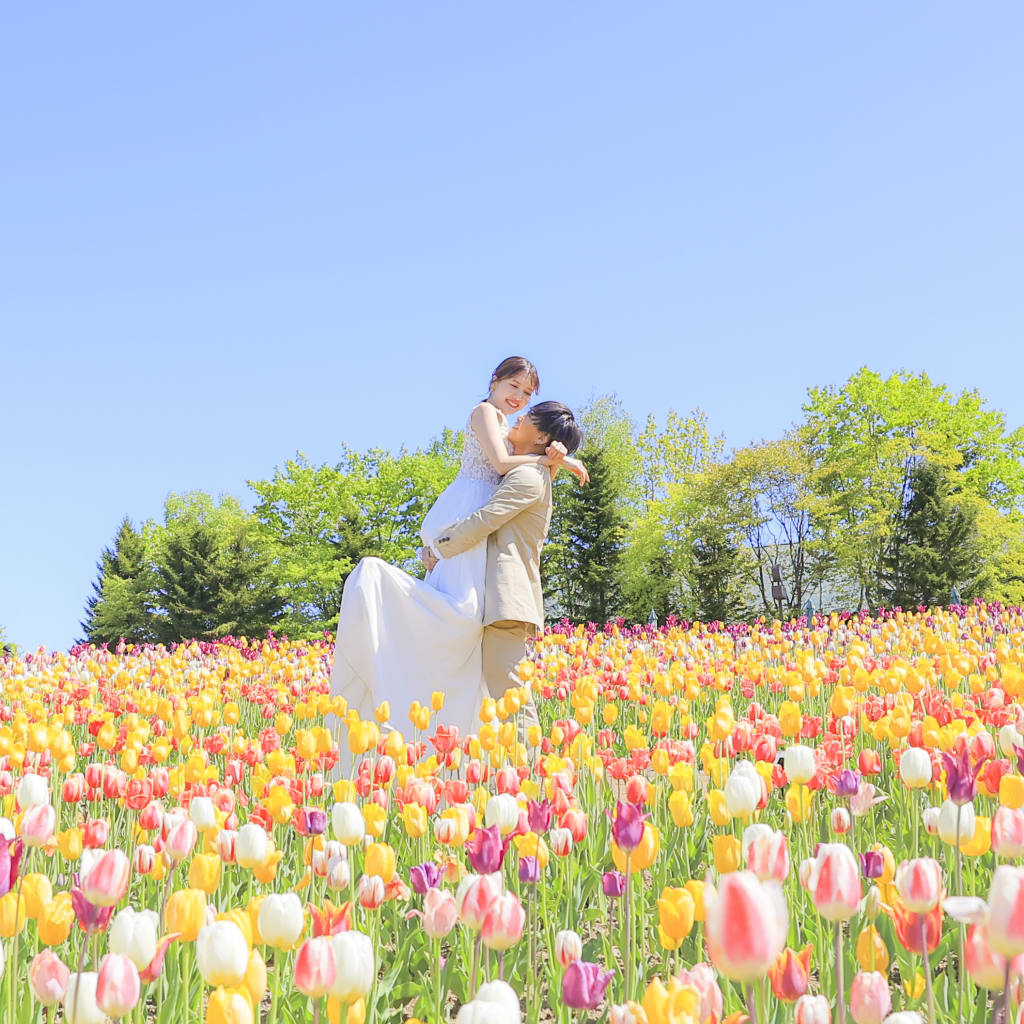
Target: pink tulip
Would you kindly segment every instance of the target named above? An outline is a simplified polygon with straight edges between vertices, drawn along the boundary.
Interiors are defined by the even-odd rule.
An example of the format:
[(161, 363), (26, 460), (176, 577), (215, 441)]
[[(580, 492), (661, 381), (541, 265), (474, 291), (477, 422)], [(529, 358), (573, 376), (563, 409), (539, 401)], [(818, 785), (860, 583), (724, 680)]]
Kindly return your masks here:
[(467, 875), (462, 881), (456, 894), (456, 904), (459, 917), (463, 924), (474, 931), (480, 931), (490, 905), (501, 894), (501, 883), (494, 880), (491, 876)]
[(487, 911), (481, 929), (481, 939), (488, 948), (500, 951), (504, 951), (520, 940), (525, 922), (525, 912), (516, 894), (506, 891), (493, 901)]
[(315, 1000), (323, 997), (334, 983), (337, 972), (336, 955), (332, 939), (329, 935), (307, 939), (300, 948), (296, 956), (294, 971), (294, 985), (297, 990), (309, 998)]
[(932, 858), (917, 858), (901, 862), (896, 870), (895, 883), (901, 898), (909, 911), (919, 914), (926, 913), (934, 908), (942, 898), (942, 872), (938, 861)]
[(891, 1009), (891, 995), (886, 977), (878, 972), (858, 972), (853, 979), (850, 995), (851, 1014), (856, 1024), (881, 1024)]
[(360, 905), (367, 909), (375, 909), (380, 907), (384, 901), (386, 893), (385, 886), (382, 878), (376, 875), (364, 875), (360, 877), (357, 887), (357, 894)]
[[(969, 927), (967, 933), (964, 956), (967, 972), (979, 987), (994, 991), (1004, 989), (1006, 973), (1006, 958), (992, 949), (989, 943), (987, 929), (984, 924), (976, 924)], [(1024, 954), (1013, 958), (1010, 965), (1010, 979), (1019, 978), (1024, 970)]]
[(991, 948), (1005, 957), (1016, 957), (1024, 952), (1024, 869), (1003, 864), (997, 867), (993, 873), (988, 902), (989, 912), (988, 937)]
[(66, 993), (70, 978), (69, 970), (59, 957), (50, 950), (46, 949), (35, 956), (29, 965), (28, 978), (30, 989), (37, 1000), (45, 1007), (53, 1006), (62, 999)]
[(773, 880), (781, 883), (787, 878), (790, 868), (790, 857), (787, 841), (784, 833), (779, 830), (754, 839), (747, 850), (747, 867), (756, 874), (761, 881)]
[(831, 1011), (829, 1001), (825, 996), (805, 994), (798, 999), (794, 1008), (794, 1024), (831, 1024)]
[(862, 887), (859, 867), (851, 850), (843, 844), (822, 844), (818, 850), (808, 883), (808, 887), (817, 910), (826, 919), (835, 922), (849, 919), (855, 914), (862, 896)]
[(450, 892), (436, 888), (429, 888), (424, 896), (423, 926), (428, 936), (433, 939), (443, 938), (453, 929), (458, 917), (455, 898)]
[(39, 848), (45, 845), (54, 834), (56, 823), (56, 812), (50, 804), (36, 804), (27, 809), (22, 820), (22, 830), (21, 837), (26, 847)]
[(1000, 858), (1015, 859), (1024, 855), (1024, 810), (1000, 806), (995, 812), (991, 821), (991, 844), (993, 852)]
[(83, 880), (81, 886), (84, 897), (96, 907), (104, 908), (111, 907), (120, 901), (127, 889), (130, 876), (131, 866), (126, 855), (119, 850), (104, 851), (92, 866)]
[(102, 960), (98, 976), (96, 1002), (101, 1011), (115, 1019), (123, 1016), (131, 1011), (138, 1003), (141, 993), (141, 983), (138, 970), (135, 965), (127, 956), (116, 954), (108, 954)]
[(187, 818), (174, 823), (168, 831), (164, 846), (164, 851), (173, 862), (178, 863), (188, 858), (192, 853), (198, 838), (198, 834), (195, 824)]
[(788, 913), (780, 885), (774, 882), (762, 883), (751, 871), (735, 871), (722, 877), (717, 893), (705, 887), (706, 920), (705, 931), (711, 961), (721, 974), (745, 983), (764, 977), (785, 945), (788, 931)]
[(690, 985), (696, 988), (701, 997), (701, 1003), (698, 1019), (699, 1024), (704, 1024), (714, 1016), (716, 1020), (721, 1020), (723, 1012), (723, 996), (713, 968), (705, 963), (697, 963), (691, 968), (682, 970), (677, 973), (676, 977), (683, 985)]

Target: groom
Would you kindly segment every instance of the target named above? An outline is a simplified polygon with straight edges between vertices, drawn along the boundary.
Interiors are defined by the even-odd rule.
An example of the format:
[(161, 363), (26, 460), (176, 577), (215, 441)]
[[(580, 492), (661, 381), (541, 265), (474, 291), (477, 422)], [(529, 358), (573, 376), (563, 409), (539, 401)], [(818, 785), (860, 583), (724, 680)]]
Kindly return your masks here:
[[(440, 558), (454, 557), (487, 539), (487, 555), (482, 648), (482, 674), (490, 695), (497, 700), (514, 685), (509, 676), (527, 652), (527, 639), (543, 630), (544, 610), (540, 573), (540, 557), (552, 516), (552, 481), (549, 469), (534, 462), (516, 467), (506, 473), (491, 499), (480, 510), (442, 530), (430, 547), (421, 549), (421, 558), (429, 571)], [(508, 438), (515, 455), (545, 455), (557, 458), (577, 451), (583, 436), (570, 409), (559, 402), (542, 402), (523, 415), (509, 431)], [(523, 709), (526, 727), (539, 723), (532, 699)]]

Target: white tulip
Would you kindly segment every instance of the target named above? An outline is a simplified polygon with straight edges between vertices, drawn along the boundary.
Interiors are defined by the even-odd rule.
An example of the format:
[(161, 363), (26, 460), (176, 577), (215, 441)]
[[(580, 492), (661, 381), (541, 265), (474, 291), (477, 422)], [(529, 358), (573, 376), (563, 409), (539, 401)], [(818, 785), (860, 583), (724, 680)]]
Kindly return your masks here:
[(235, 840), (235, 860), (241, 867), (250, 869), (263, 864), (267, 857), (268, 851), (268, 839), (266, 831), (258, 823), (250, 822), (244, 825), (238, 830)]
[(932, 763), (927, 751), (918, 747), (910, 747), (901, 754), (899, 762), (899, 775), (904, 784), (909, 788), (923, 788), (931, 782), (932, 776)]
[(97, 1005), (97, 994), (98, 972), (85, 972), (81, 974), (71, 974), (63, 1004), (65, 1024), (104, 1024), (108, 1017)]
[(335, 803), (332, 809), (332, 825), (336, 838), (347, 847), (360, 843), (365, 834), (365, 822), (362, 814), (358, 806), (351, 802)]
[(502, 835), (506, 835), (514, 830), (518, 824), (519, 818), (519, 804), (511, 794), (500, 794), (491, 797), (488, 801), (485, 812), (485, 822), (488, 827), (499, 826)]
[(212, 986), (234, 987), (240, 984), (245, 975), (249, 959), (249, 950), (244, 936), (236, 924), (228, 919), (208, 924), (199, 931), (196, 946), (197, 965), (200, 973), (206, 982)]
[(304, 915), (301, 901), (296, 893), (274, 894), (267, 895), (260, 906), (257, 919), (258, 931), (266, 943), (278, 949), (288, 949), (295, 945), (301, 935), (304, 925)]
[(48, 783), (46, 779), (34, 773), (30, 773), (23, 776), (19, 782), (16, 792), (17, 802), (24, 811), (33, 806), (42, 805), (49, 803), (49, 794)]
[(797, 744), (788, 747), (784, 753), (784, 771), (789, 782), (796, 784), (805, 784), (813, 778), (817, 770), (814, 750), (809, 746)]
[(976, 823), (973, 802), (960, 805), (948, 799), (942, 803), (938, 819), (938, 833), (941, 840), (950, 845), (956, 845), (958, 834), (961, 846), (974, 837)]
[(922, 813), (922, 822), (927, 834), (933, 836), (938, 834), (940, 812), (940, 808), (936, 807), (926, 807)]
[(138, 912), (129, 907), (118, 912), (111, 924), (109, 934), (109, 947), (111, 952), (128, 957), (140, 971), (145, 970), (152, 962), (156, 954), (157, 942), (158, 916), (155, 911), (146, 911)]
[(474, 999), (460, 1008), (454, 1024), (520, 1024), (521, 1020), (520, 1006), (518, 997), (508, 984), (502, 981), (493, 981), (480, 986)]
[(748, 817), (756, 810), (761, 798), (763, 783), (754, 766), (750, 761), (741, 761), (734, 768), (726, 782), (724, 789), (725, 802), (730, 814), (735, 817)]
[(208, 797), (194, 797), (189, 803), (189, 817), (199, 832), (209, 831), (217, 826), (215, 809), (212, 799)]
[(1016, 752), (1015, 748), (1022, 746), (1021, 738), (1016, 724), (1011, 723), (1005, 725), (999, 730), (998, 737), (999, 746), (1001, 751), (1006, 757), (1011, 759), (1016, 757)]
[(368, 994), (374, 980), (376, 969), (373, 946), (369, 937), (361, 932), (351, 930), (333, 935), (332, 942), (334, 947), (337, 969), (334, 981), (329, 989), (328, 994), (344, 1003), (351, 1004)]
[(17, 833), (13, 824), (7, 817), (0, 817), (0, 836), (12, 842), (16, 837)]

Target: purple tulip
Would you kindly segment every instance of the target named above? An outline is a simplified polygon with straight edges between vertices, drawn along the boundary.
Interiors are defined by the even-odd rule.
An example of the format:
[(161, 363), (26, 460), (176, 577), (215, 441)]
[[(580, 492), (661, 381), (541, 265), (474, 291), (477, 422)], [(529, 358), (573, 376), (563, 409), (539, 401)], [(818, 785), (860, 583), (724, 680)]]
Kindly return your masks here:
[(596, 1009), (604, 997), (605, 991), (614, 974), (614, 971), (602, 971), (598, 964), (575, 959), (565, 970), (562, 980), (562, 1001), (569, 1008), (591, 1010)]
[(955, 804), (961, 805), (971, 802), (976, 794), (976, 781), (988, 758), (983, 756), (972, 769), (966, 746), (962, 746), (953, 753), (945, 752), (941, 754), (946, 771), (946, 778), (949, 797)]
[(467, 855), (474, 872), (481, 874), (490, 874), (500, 870), (509, 841), (502, 842), (499, 826), (495, 825), (488, 828), (477, 828), (472, 836), (465, 845)]
[(429, 889), (438, 887), (441, 876), (440, 866), (432, 862), (427, 862), (422, 864), (413, 866), (410, 870), (410, 880), (413, 891), (420, 895), (424, 895)]
[(626, 878), (624, 874), (614, 870), (605, 872), (602, 876), (602, 887), (605, 896), (611, 899), (617, 899), (622, 897), (625, 891)]
[(881, 877), (884, 871), (884, 858), (882, 852), (869, 850), (860, 855), (862, 871), (866, 879), (875, 879)]
[(78, 880), (76, 876), (75, 885), (71, 890), (71, 899), (74, 912), (77, 919), (82, 928), (88, 933), (105, 931), (113, 915), (115, 906), (101, 908), (96, 906), (89, 901), (78, 886)]
[(616, 806), (612, 827), (613, 838), (621, 851), (627, 853), (639, 846), (643, 836), (644, 822), (649, 815), (632, 803), (619, 801)]
[(519, 879), (521, 883), (532, 884), (537, 884), (540, 879), (540, 868), (538, 858), (531, 856), (520, 858), (519, 865)]
[(547, 831), (550, 826), (552, 818), (552, 806), (548, 801), (536, 802), (530, 799), (527, 810), (529, 827), (532, 833), (542, 834)]
[(307, 834), (315, 836), (325, 833), (327, 822), (327, 816), (325, 810), (318, 808), (305, 808), (305, 826)]
[(5, 837), (0, 836), (0, 896), (5, 895), (14, 889), (18, 879), (21, 860), (24, 848), (21, 839), (10, 841)]
[(860, 783), (860, 777), (859, 772), (849, 769), (844, 769), (839, 775), (836, 781), (836, 795), (840, 797), (848, 798), (857, 794)]

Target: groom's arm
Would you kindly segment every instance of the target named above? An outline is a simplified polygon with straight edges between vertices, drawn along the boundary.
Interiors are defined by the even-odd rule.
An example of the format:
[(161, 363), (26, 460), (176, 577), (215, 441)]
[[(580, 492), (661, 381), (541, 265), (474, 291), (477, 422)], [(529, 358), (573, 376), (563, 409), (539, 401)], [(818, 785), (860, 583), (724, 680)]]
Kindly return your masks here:
[(506, 475), (490, 500), (476, 512), (441, 531), (432, 548), (443, 558), (453, 557), (477, 545), (508, 521), (543, 498), (545, 492), (541, 472), (548, 471), (534, 466), (521, 466), (510, 470)]

